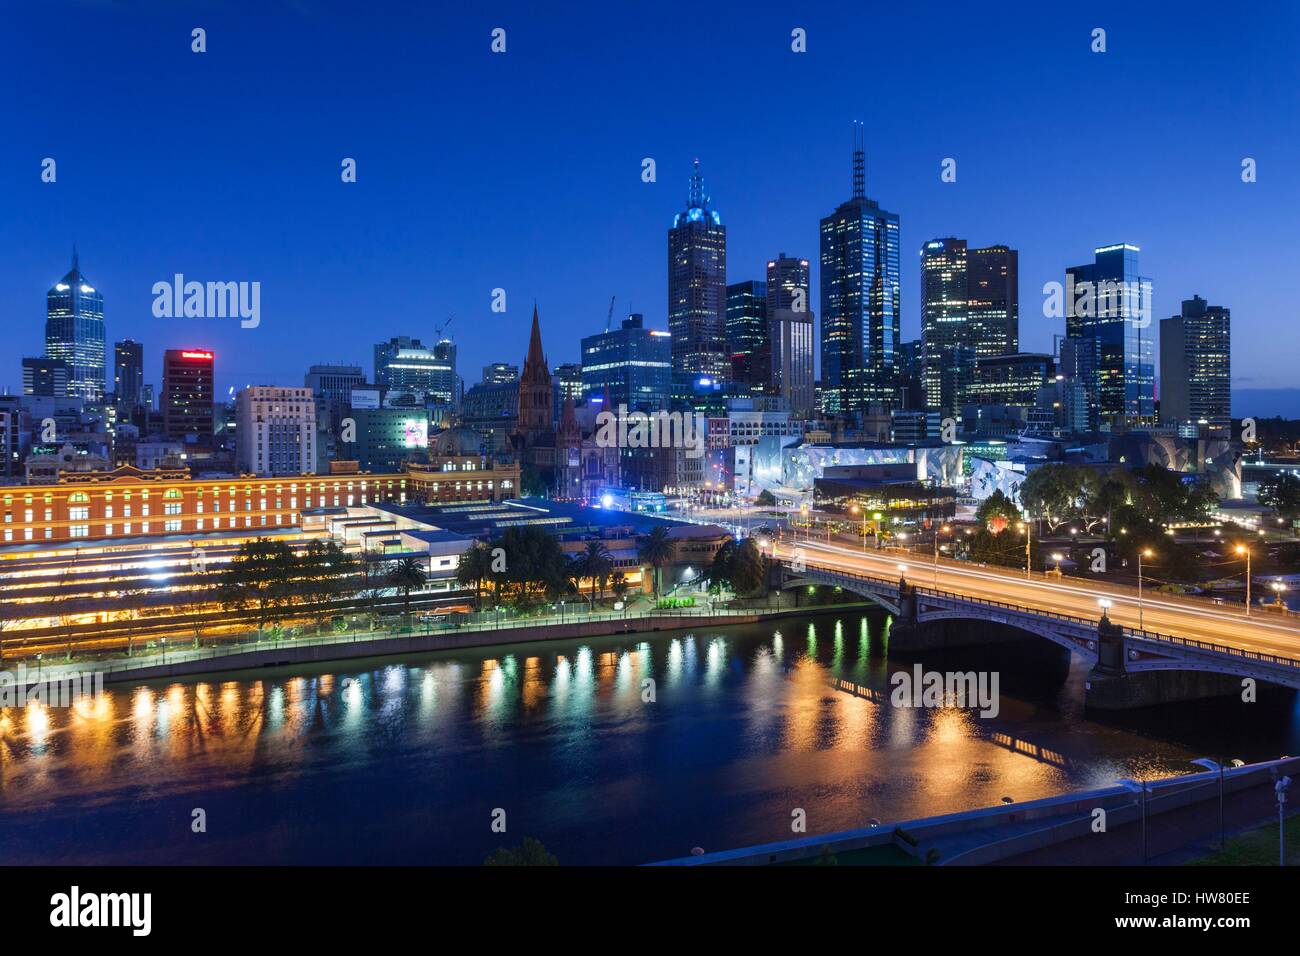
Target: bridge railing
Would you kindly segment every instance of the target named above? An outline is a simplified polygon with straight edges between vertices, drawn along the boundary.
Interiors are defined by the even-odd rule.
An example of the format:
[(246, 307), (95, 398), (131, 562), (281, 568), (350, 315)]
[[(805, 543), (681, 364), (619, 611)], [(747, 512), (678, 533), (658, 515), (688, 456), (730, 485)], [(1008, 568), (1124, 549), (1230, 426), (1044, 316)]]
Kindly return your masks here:
[[(1228, 646), (1213, 642), (1175, 636), (1147, 630), (1124, 627), (1123, 632), (1126, 637), (1214, 653), (1291, 668), (1300, 669), (1300, 660), (1279, 655)], [(1028, 615), (1050, 618), (1094, 630), (1100, 621), (1047, 610), (1042, 610), (990, 599), (969, 596), (956, 592), (913, 585), (918, 594), (924, 594), (974, 605), (997, 608)], [(880, 585), (897, 587), (897, 580), (873, 575), (855, 574), (824, 566), (808, 564), (804, 568), (826, 576), (847, 581), (864, 581)]]
[(1173, 645), (1292, 668), (1300, 670), (1300, 660), (1273, 654), (1228, 646), (1206, 641), (1181, 637), (1125, 627), (1123, 630), (1126, 637)]

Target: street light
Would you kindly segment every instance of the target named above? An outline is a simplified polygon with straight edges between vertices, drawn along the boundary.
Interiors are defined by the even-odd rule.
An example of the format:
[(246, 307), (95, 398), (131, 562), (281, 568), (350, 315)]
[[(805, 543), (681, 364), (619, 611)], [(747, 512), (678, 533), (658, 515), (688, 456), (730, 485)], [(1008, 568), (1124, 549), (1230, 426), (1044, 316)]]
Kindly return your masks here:
[[(1225, 841), (1224, 812), (1224, 765), (1209, 758), (1198, 758), (1189, 762), (1212, 771), (1217, 771), (1219, 788), (1219, 813), (1220, 849), (1224, 849)], [(1238, 759), (1233, 759), (1229, 763), (1235, 767), (1242, 766), (1244, 762)]]
[(1112, 605), (1112, 601), (1108, 598), (1103, 597), (1098, 599), (1098, 604), (1101, 609), (1102, 615), (1102, 621), (1108, 621), (1108, 610)]
[(1137, 557), (1138, 563), (1138, 599), (1139, 621), (1139, 629), (1143, 629), (1143, 568), (1142, 561), (1143, 557), (1151, 557), (1155, 555), (1149, 548), (1145, 548), (1138, 551)]
[(943, 525), (941, 528), (937, 527), (934, 534), (934, 585), (937, 591), (939, 582), (938, 580), (939, 568), (939, 537), (940, 531), (946, 533), (951, 530), (949, 526)]
[(1251, 608), (1251, 552), (1249, 548), (1243, 545), (1238, 544), (1235, 549), (1236, 553), (1241, 554), (1245, 554), (1246, 558), (1246, 615), (1249, 616)]
[(1119, 785), (1132, 792), (1141, 792), (1141, 825), (1142, 847), (1142, 864), (1147, 863), (1147, 784), (1146, 780), (1138, 781), (1126, 779), (1118, 781)]
[(900, 573), (900, 585), (905, 584), (905, 576), (908, 570), (908, 566), (902, 563), (898, 563), (897, 568)]
[(1064, 559), (1064, 555), (1060, 552), (1056, 552), (1051, 555), (1052, 560), (1056, 562), (1056, 572), (1060, 577), (1061, 573), (1061, 563)]
[(1287, 791), (1291, 783), (1290, 776), (1281, 776), (1275, 783), (1274, 789), (1277, 801), (1279, 826), (1279, 867), (1284, 866), (1285, 853), (1284, 848), (1284, 811)]
[(1024, 522), (1019, 522), (1016, 528), (1024, 532), (1026, 540), (1025, 544), (1026, 562), (1026, 579), (1032, 579), (1031, 560), (1031, 536), (1029, 526)]

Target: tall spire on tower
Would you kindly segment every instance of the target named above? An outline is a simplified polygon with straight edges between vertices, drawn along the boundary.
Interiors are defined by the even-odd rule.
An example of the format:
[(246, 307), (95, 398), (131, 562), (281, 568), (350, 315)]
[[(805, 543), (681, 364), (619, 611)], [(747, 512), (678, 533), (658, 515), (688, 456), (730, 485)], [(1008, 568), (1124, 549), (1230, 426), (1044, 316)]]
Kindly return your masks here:
[(854, 137), (853, 164), (853, 199), (865, 198), (865, 138), (863, 124), (859, 121), (854, 121), (853, 127)]
[(688, 208), (703, 208), (707, 205), (708, 197), (703, 193), (702, 176), (700, 170), (700, 162), (697, 157), (694, 161), (688, 196)]
[(529, 346), (524, 368), (535, 367), (547, 368), (546, 359), (542, 347), (537, 305), (535, 303), (533, 312)]
[(76, 273), (79, 269), (79, 259), (77, 247), (75, 241), (74, 241), (72, 258), (71, 271)]

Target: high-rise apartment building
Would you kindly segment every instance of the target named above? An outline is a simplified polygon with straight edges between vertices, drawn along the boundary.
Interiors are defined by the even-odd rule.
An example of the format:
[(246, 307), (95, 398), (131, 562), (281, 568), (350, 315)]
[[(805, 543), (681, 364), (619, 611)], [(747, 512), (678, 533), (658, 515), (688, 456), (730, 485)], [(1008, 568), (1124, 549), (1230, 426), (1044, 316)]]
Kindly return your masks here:
[(1160, 420), (1167, 423), (1204, 424), (1224, 430), (1231, 424), (1231, 344), (1230, 309), (1219, 306), (1210, 306), (1199, 295), (1184, 301), (1179, 315), (1162, 320), (1160, 327)]
[(236, 394), (236, 463), (241, 471), (259, 476), (287, 476), (316, 473), (316, 412), (315, 397), (310, 387), (249, 386)]

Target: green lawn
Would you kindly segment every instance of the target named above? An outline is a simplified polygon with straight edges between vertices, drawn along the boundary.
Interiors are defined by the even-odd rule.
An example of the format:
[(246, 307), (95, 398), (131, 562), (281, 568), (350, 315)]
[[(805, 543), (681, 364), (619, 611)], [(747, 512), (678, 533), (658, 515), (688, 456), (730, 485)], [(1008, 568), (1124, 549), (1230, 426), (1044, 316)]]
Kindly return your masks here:
[(892, 844), (846, 851), (828, 856), (818, 855), (777, 865), (796, 866), (835, 865), (846, 866), (919, 866), (923, 863)]
[[(1194, 866), (1277, 866), (1278, 854), (1278, 824), (1273, 822), (1241, 835), (1229, 838), (1223, 850), (1216, 850), (1189, 863)], [(1285, 834), (1287, 866), (1300, 866), (1300, 818), (1292, 817), (1286, 821)]]

